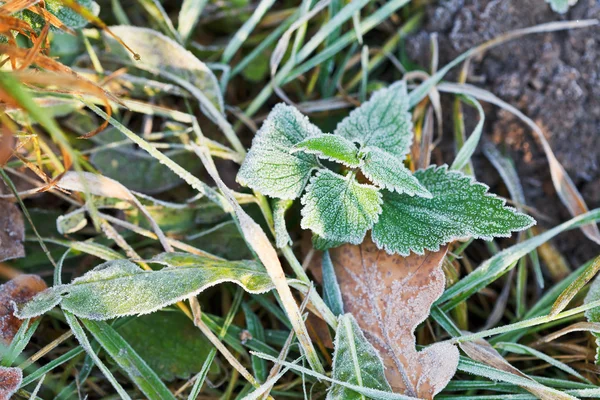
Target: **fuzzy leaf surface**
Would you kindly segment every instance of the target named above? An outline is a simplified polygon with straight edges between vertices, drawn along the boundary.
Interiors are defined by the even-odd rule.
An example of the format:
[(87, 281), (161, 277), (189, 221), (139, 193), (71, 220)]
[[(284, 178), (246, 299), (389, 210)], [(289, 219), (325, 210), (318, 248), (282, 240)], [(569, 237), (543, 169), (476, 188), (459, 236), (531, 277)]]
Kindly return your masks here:
[(376, 244), (390, 253), (397, 253), (407, 255), (412, 251), (418, 254), (423, 254), (425, 250), (437, 251), (442, 245), (458, 239), (474, 237), (473, 238), (489, 240), (495, 237), (509, 237), (512, 231), (520, 231), (531, 226), (536, 222), (532, 218), (513, 209), (505, 206), (505, 200), (487, 192), (488, 186), (476, 182), (461, 173), (448, 171), (447, 166), (433, 167), (415, 172), (417, 179), (434, 197), (429, 199), (384, 191), (384, 200), (383, 209), (378, 222), (373, 229), (373, 239)]
[(292, 200), (299, 197), (310, 177), (312, 171), (318, 167), (316, 156), (302, 153), (290, 154), (292, 147), (306, 138), (322, 134), (320, 130), (295, 108), (284, 104), (278, 104), (272, 110), (253, 140), (252, 146), (245, 159), (237, 176), (237, 181), (241, 184), (257, 190), (263, 194), (276, 198)]
[(16, 315), (22, 318), (30, 318), (41, 314), (61, 302), (63, 308), (82, 318), (97, 320), (104, 320), (122, 316), (148, 314), (201, 292), (207, 288), (223, 282), (234, 282), (250, 293), (263, 293), (273, 288), (272, 281), (262, 265), (253, 261), (227, 261), (183, 253), (163, 253), (153, 258), (150, 262), (163, 264), (168, 267), (154, 271), (145, 271), (132, 262), (125, 260), (117, 260), (104, 263), (68, 284), (55, 286), (39, 294), (19, 310)]
[[(346, 314), (340, 317), (335, 339), (335, 352), (333, 362), (333, 379), (362, 387), (380, 390), (391, 393), (392, 389), (386, 379), (383, 362), (375, 348), (368, 342), (352, 314)], [(364, 400), (365, 396), (341, 385), (333, 384), (328, 392), (327, 400)]]
[(403, 165), (402, 161), (392, 154), (378, 148), (370, 147), (365, 150), (364, 162), (360, 169), (368, 179), (377, 186), (400, 194), (405, 193), (410, 196), (416, 196), (428, 198), (432, 197), (431, 193), (420, 183), (416, 177), (412, 175), (411, 171)]
[(379, 351), (385, 366), (385, 375), (394, 392), (425, 399), (431, 399), (444, 388), (454, 374), (458, 364), (459, 354), (455, 346), (446, 342), (437, 343), (417, 352), (414, 332), (415, 328), (428, 317), (431, 305), (444, 292), (445, 278), (441, 265), (447, 250), (444, 246), (439, 252), (427, 252), (423, 255), (412, 254), (408, 257), (387, 254), (384, 250), (379, 250), (368, 237), (361, 245), (345, 245), (329, 251), (341, 290), (345, 312), (352, 314), (368, 340)]
[(349, 140), (359, 143), (363, 147), (371, 146), (386, 150), (402, 160), (408, 152), (413, 140), (412, 124), (408, 101), (406, 81), (399, 81), (386, 88), (376, 91), (368, 101), (350, 113), (348, 117), (341, 121), (334, 133), (342, 136)]
[(308, 138), (297, 144), (291, 150), (295, 153), (300, 151), (308, 154), (312, 154), (316, 155), (320, 158), (340, 163), (352, 168), (357, 167), (362, 163), (358, 155), (358, 150), (355, 144), (342, 136), (330, 134), (323, 134), (318, 136)]
[(205, 97), (215, 106), (218, 111), (223, 112), (224, 105), (218, 81), (214, 74), (206, 65), (178, 43), (166, 36), (152, 29), (132, 26), (113, 26), (109, 28), (130, 46), (140, 56), (140, 60), (134, 60), (132, 55), (113, 39), (107, 37), (107, 42), (113, 54), (118, 58), (130, 64), (134, 67), (156, 74), (167, 73), (191, 84), (200, 90)]
[(273, 216), (275, 233), (276, 241), (276, 245), (278, 248), (282, 248), (288, 245), (292, 246), (292, 240), (289, 235), (285, 219), (285, 214), (289, 208), (293, 205), (293, 201), (289, 200), (275, 200), (273, 208)]
[(357, 244), (362, 241), (366, 233), (378, 219), (381, 208), (381, 196), (376, 187), (369, 185), (359, 184), (351, 174), (345, 177), (327, 170), (321, 170), (312, 178), (302, 199), (303, 204), (301, 225), (302, 229), (310, 229), (318, 235), (331, 241), (346, 242)]

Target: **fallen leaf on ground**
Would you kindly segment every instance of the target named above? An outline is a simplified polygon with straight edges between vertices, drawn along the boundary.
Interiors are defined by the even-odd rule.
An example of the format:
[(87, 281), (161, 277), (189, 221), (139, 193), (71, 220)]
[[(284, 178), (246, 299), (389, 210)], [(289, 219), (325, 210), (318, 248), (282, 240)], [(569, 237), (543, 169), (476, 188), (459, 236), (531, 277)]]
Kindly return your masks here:
[(0, 366), (0, 400), (8, 400), (20, 386), (22, 381), (22, 373), (21, 369), (17, 368), (9, 368)]
[(0, 262), (5, 260), (24, 257), (25, 253), (23, 245), (24, 237), (24, 223), (22, 215), (19, 209), (15, 204), (3, 201), (0, 201)]
[(458, 365), (459, 353), (455, 346), (447, 342), (436, 343), (419, 352), (416, 349), (415, 328), (428, 317), (432, 303), (444, 292), (445, 280), (441, 265), (447, 250), (445, 246), (437, 252), (426, 251), (422, 256), (412, 253), (407, 257), (387, 254), (384, 250), (379, 250), (368, 237), (361, 245), (345, 245), (329, 251), (340, 286), (345, 311), (353, 314), (368, 340), (379, 352), (386, 367), (386, 376), (394, 391), (415, 397), (431, 399), (445, 387), (454, 374)]
[(21, 275), (0, 286), (0, 339), (4, 344), (9, 345), (24, 321), (13, 315), (14, 309), (12, 302), (19, 304), (25, 303), (31, 299), (39, 292), (44, 290), (48, 287), (43, 280), (37, 275)]

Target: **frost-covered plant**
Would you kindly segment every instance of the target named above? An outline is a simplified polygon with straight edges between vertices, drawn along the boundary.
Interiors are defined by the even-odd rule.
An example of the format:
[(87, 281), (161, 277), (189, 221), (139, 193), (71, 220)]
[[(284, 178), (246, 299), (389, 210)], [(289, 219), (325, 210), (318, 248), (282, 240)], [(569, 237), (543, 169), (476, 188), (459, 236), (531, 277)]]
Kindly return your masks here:
[[(509, 236), (511, 232), (526, 229), (536, 222), (532, 218), (504, 205), (506, 201), (486, 192), (488, 187), (457, 171), (449, 171), (447, 166), (433, 166), (413, 173), (403, 164), (413, 142), (413, 136), (406, 82), (400, 81), (374, 93), (371, 98), (338, 124), (333, 134), (325, 134), (295, 108), (282, 104), (275, 106), (254, 139), (250, 150), (237, 176), (239, 182), (268, 196), (284, 200), (292, 200), (301, 197), (302, 209), (301, 227), (312, 231), (314, 244), (320, 248), (334, 247), (343, 243), (360, 244), (369, 230), (376, 245), (390, 253), (408, 254), (412, 251), (421, 255), (426, 250), (437, 251), (441, 245), (457, 239), (469, 237), (487, 239)], [(332, 161), (332, 168), (325, 166), (320, 160)]]

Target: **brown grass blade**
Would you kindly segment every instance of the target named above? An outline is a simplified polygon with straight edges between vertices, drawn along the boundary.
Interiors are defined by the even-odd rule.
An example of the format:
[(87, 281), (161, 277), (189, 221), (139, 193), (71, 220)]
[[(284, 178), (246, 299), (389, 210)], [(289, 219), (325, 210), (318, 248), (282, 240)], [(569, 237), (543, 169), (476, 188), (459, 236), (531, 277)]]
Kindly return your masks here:
[(458, 364), (459, 351), (455, 346), (447, 342), (437, 343), (420, 352), (416, 350), (415, 328), (428, 317), (432, 303), (444, 292), (445, 279), (441, 264), (447, 252), (447, 246), (436, 252), (427, 252), (423, 255), (412, 254), (406, 258), (396, 255), (390, 255), (376, 247), (368, 237), (361, 245), (345, 245), (329, 251), (341, 289), (345, 311), (353, 314), (366, 337), (380, 353), (386, 367), (386, 376), (394, 391), (421, 398), (431, 399), (444, 388), (455, 372)]

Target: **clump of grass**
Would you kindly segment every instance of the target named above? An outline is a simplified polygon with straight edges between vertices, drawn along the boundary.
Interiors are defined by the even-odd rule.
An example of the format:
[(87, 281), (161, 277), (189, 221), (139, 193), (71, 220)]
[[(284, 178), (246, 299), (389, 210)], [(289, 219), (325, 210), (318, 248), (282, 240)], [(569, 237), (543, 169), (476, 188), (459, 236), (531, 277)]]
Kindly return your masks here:
[[(421, 2), (394, 0), (380, 4), (362, 0), (348, 2), (188, 1), (179, 4), (139, 0), (133, 9), (120, 2), (48, 0), (43, 4), (5, 0), (0, 9), (0, 135), (0, 226), (16, 226), (1, 244), (0, 274), (10, 282), (0, 287), (0, 321), (13, 321), (10, 336), (3, 336), (0, 375), (0, 396), (19, 398), (249, 398), (438, 398), (451, 399), (600, 397), (591, 333), (598, 335), (596, 289), (583, 298), (600, 265), (593, 260), (572, 271), (557, 265), (549, 240), (571, 229), (582, 229), (589, 239), (600, 242), (600, 210), (589, 209), (533, 120), (489, 92), (465, 83), (470, 59), (501, 43), (531, 34), (590, 27), (598, 21), (563, 21), (513, 31), (473, 48), (438, 70), (436, 53), (428, 70), (402, 64), (402, 44), (419, 27), (425, 13)], [(541, 141), (558, 194), (573, 218), (546, 231), (533, 230), (519, 179), (509, 158), (482, 139), (486, 117), (480, 102), (487, 102), (517, 115)], [(477, 173), (471, 161), (479, 145), (497, 170), (511, 198), (497, 199), (469, 177)], [(429, 167), (446, 113), (453, 114), (456, 154), (442, 154), (451, 169)], [(25, 273), (41, 276), (51, 288), (40, 287), (24, 297), (14, 295)], [(465, 132), (463, 105), (476, 109), (479, 118), (472, 132)], [(464, 65), (458, 84), (444, 81), (449, 70)], [(455, 98), (453, 109), (443, 109), (439, 93)], [(494, 239), (524, 229), (512, 239)], [(550, 278), (565, 271), (561, 281)]]

